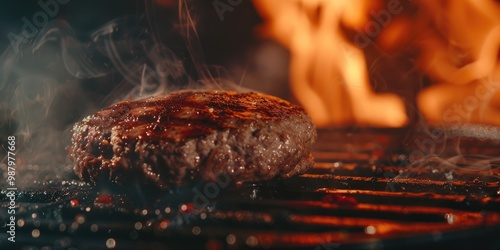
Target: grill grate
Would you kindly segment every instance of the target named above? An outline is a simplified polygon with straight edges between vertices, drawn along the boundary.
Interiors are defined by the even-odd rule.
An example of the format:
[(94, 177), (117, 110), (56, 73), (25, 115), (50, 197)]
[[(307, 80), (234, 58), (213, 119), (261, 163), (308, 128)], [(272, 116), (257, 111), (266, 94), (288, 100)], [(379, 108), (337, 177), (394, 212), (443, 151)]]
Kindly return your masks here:
[[(163, 192), (137, 187), (92, 187), (77, 181), (57, 180), (45, 183), (18, 193), (16, 241), (35, 249), (148, 249), (266, 249), (270, 248), (299, 249), (438, 249), (442, 247), (496, 249), (500, 248), (500, 240), (497, 236), (500, 232), (500, 191), (498, 161), (493, 157), (500, 154), (499, 142), (470, 136), (460, 139), (468, 143), (457, 143), (458, 137), (451, 137), (433, 148), (443, 148), (439, 153), (441, 158), (456, 159), (457, 145), (464, 154), (453, 167), (434, 158), (410, 164), (408, 157), (415, 150), (411, 142), (427, 136), (421, 133), (415, 138), (406, 138), (408, 130), (380, 130), (331, 129), (319, 131), (319, 141), (315, 147), (316, 167), (297, 178), (233, 186), (220, 183), (204, 183), (168, 192)], [(0, 195), (2, 218), (7, 218), (7, 195), (3, 191)], [(0, 237), (0, 248), (10, 246), (3, 227)], [(472, 157), (466, 156), (480, 152), (491, 156)], [(437, 152), (423, 152), (426, 156)]]

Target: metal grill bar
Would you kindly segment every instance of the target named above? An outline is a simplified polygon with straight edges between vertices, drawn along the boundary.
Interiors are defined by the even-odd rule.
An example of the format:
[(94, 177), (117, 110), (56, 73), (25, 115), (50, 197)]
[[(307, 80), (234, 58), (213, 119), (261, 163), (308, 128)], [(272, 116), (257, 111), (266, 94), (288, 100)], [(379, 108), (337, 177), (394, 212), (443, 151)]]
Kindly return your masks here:
[[(193, 189), (204, 191), (205, 183), (168, 192), (161, 192), (141, 187), (90, 187), (77, 181), (57, 180), (20, 192), (18, 198), (17, 240), (25, 246), (48, 247), (55, 249), (105, 249), (109, 248), (122, 249), (248, 249), (288, 248), (293, 249), (388, 249), (396, 248), (419, 249), (450, 247), (461, 248), (473, 246), (493, 249), (500, 246), (500, 241), (496, 236), (500, 231), (500, 186), (497, 166), (492, 162), (487, 177), (482, 170), (463, 173), (459, 168), (450, 180), (436, 178), (448, 172), (430, 164), (419, 169), (407, 159), (412, 147), (401, 147), (406, 130), (372, 130), (362, 131), (339, 129), (319, 131), (320, 138), (314, 153), (317, 161), (315, 168), (300, 176), (290, 179), (236, 186), (220, 187), (218, 194), (207, 197), (207, 206), (196, 207)], [(477, 140), (477, 147), (470, 143), (463, 145), (464, 151), (473, 152), (477, 150), (492, 155), (500, 155), (497, 141)], [(2, 218), (6, 218), (7, 197), (4, 190), (0, 195)], [(1, 232), (0, 247), (9, 246), (5, 233)], [(475, 138), (465, 138), (471, 142)], [(408, 171), (416, 171), (408, 176)]]

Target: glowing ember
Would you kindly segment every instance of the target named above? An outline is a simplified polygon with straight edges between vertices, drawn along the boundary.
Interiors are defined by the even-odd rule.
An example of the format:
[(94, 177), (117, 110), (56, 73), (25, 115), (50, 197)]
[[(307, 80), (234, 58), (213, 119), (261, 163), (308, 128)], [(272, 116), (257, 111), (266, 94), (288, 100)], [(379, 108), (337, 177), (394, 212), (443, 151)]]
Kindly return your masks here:
[(79, 201), (76, 199), (72, 199), (70, 202), (71, 207), (75, 207), (79, 205)]
[(192, 203), (188, 203), (186, 204), (182, 204), (180, 207), (180, 211), (184, 213), (193, 213), (191, 212), (196, 211), (196, 207)]
[(94, 203), (99, 204), (112, 204), (113, 202), (113, 198), (109, 195), (102, 195), (98, 197), (97, 197), (94, 202)]
[(344, 195), (336, 194), (326, 194), (322, 199), (322, 201), (326, 203), (335, 204), (341, 206), (354, 206), (358, 204), (357, 200), (353, 197)]

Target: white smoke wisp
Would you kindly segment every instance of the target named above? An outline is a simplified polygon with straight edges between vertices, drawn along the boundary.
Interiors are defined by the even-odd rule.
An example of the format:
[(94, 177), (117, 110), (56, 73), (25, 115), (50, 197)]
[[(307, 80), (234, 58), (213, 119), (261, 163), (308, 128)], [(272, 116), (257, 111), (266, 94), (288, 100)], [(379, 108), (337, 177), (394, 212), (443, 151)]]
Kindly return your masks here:
[(403, 180), (406, 179), (414, 179), (438, 181), (447, 181), (451, 182), (458, 181), (468, 182), (473, 181), (480, 181), (486, 183), (498, 183), (500, 180), (500, 157), (494, 157), (483, 155), (458, 155), (446, 158), (436, 155), (428, 155), (423, 158), (413, 162), (398, 175), (395, 179)]
[(157, 41), (149, 32), (148, 27), (135, 18), (121, 18), (109, 22), (92, 32), (84, 34), (75, 30), (65, 21), (55, 20), (45, 26), (33, 40), (27, 45), (18, 44), (16, 48), (10, 47), (0, 56), (0, 93), (2, 117), (0, 124), (11, 124), (12, 131), (0, 132), (3, 139), (15, 134), (17, 147), (16, 156), (18, 167), (17, 171), (19, 188), (28, 187), (36, 182), (52, 179), (72, 178), (72, 164), (69, 160), (65, 148), (70, 142), (72, 123), (112, 103), (126, 99), (144, 98), (152, 95), (165, 93), (182, 88), (191, 81), (185, 71), (183, 62), (177, 59), (176, 54)]
[[(31, 187), (33, 183), (53, 179), (75, 178), (72, 168), (73, 163), (69, 160), (66, 149), (70, 142), (72, 125), (84, 117), (112, 104), (124, 100), (141, 99), (182, 89), (208, 89), (245, 91), (249, 90), (234, 84), (227, 70), (219, 66), (212, 66), (205, 63), (200, 39), (197, 30), (197, 21), (190, 1), (179, 0), (178, 4), (177, 19), (170, 23), (161, 23), (158, 18), (158, 9), (155, 1), (145, 1), (145, 12), (138, 16), (114, 19), (89, 32), (82, 32), (73, 28), (68, 22), (56, 19), (50, 22), (28, 43), (17, 44), (5, 51), (0, 59), (0, 98), (2, 118), (15, 125), (12, 134), (17, 137), (19, 169), (19, 187)], [(169, 48), (163, 39), (174, 41), (175, 50)], [(3, 138), (11, 135), (0, 134)], [(174, 36), (165, 38), (165, 34)]]

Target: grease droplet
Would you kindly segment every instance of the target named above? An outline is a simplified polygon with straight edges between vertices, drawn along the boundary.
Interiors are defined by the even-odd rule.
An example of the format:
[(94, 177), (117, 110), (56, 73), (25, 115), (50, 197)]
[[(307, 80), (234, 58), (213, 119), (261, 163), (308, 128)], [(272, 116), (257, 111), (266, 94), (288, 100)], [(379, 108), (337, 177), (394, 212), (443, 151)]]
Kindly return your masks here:
[(32, 232), (32, 237), (34, 238), (38, 238), (40, 235), (40, 231), (38, 229), (34, 229)]
[(116, 247), (116, 242), (113, 238), (109, 238), (106, 242), (106, 246), (107, 248), (112, 249)]

